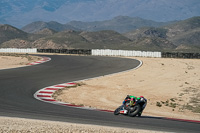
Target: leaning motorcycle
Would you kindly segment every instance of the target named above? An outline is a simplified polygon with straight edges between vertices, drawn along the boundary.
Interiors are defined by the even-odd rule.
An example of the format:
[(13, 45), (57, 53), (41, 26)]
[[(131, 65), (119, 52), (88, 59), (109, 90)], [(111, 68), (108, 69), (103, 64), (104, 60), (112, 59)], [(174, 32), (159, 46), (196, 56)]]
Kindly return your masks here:
[[(114, 111), (114, 115), (125, 114), (123, 115), (128, 115), (132, 117), (135, 117), (136, 115), (140, 116), (142, 111), (143, 111), (147, 103), (147, 100), (144, 98), (140, 98), (138, 101), (137, 99), (133, 106), (129, 106), (130, 103), (126, 103), (124, 106), (124, 104), (120, 106)], [(126, 110), (123, 109), (126, 107)]]

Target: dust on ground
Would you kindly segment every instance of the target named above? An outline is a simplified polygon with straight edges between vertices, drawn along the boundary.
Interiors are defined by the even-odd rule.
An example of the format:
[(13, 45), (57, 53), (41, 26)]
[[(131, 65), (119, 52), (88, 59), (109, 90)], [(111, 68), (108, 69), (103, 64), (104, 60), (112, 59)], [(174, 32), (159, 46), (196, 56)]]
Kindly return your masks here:
[(127, 72), (117, 74), (88, 80), (80, 82), (82, 85), (75, 88), (67, 88), (60, 91), (58, 95), (53, 95), (57, 100), (78, 105), (82, 105), (95, 108), (102, 109), (114, 110), (123, 103), (122, 102), (126, 96), (128, 94), (136, 96), (143, 96), (148, 99), (148, 103), (142, 115), (158, 116), (175, 118), (186, 119), (200, 120), (200, 60), (196, 59), (182, 59), (160, 58), (135, 58), (143, 61), (143, 65), (136, 70), (132, 70)]

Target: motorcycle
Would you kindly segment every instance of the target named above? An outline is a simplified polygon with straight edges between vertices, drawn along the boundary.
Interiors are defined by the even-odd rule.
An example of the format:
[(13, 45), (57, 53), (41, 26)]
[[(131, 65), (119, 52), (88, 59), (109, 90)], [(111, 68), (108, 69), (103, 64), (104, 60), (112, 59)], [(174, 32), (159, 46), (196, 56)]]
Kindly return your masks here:
[(136, 100), (134, 104), (132, 105), (134, 106), (130, 106), (130, 103), (128, 102), (120, 106), (114, 111), (114, 115), (117, 115), (122, 114), (127, 115), (133, 117), (137, 116), (135, 115), (141, 116), (142, 112), (146, 106), (147, 102), (148, 101), (144, 98), (140, 98), (139, 100)]

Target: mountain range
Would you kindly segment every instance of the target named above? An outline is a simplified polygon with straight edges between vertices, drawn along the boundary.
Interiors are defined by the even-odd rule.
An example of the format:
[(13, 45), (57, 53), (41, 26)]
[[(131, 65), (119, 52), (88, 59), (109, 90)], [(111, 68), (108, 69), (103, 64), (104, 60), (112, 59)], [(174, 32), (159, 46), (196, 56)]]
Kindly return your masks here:
[(87, 22), (100, 21), (108, 20), (121, 15), (123, 16), (138, 17), (159, 22), (164, 22), (178, 20), (183, 20), (195, 16), (200, 16), (200, 0), (0, 0), (0, 23), (5, 24), (9, 24), (14, 26), (20, 28), (32, 22), (39, 21), (46, 21), (44, 22), (55, 21), (64, 24), (74, 20), (79, 21)]
[(68, 30), (83, 31), (92, 31), (109, 30), (118, 31), (116, 32), (122, 33), (126, 32), (143, 27), (157, 27), (166, 25), (172, 23), (176, 22), (175, 21), (171, 22), (158, 22), (144, 19), (137, 17), (119, 16), (117, 16), (110, 20), (100, 21), (89, 22), (75, 21), (71, 21), (65, 24), (63, 24), (53, 21), (49, 22), (45, 22), (39, 21), (31, 23), (23, 27), (22, 26), (22, 30), (26, 32), (31, 33), (37, 32), (46, 28), (54, 30), (59, 32), (60, 31)]
[[(45, 25), (41, 29), (35, 30), (34, 33), (29, 33), (22, 30), (9, 25), (0, 25), (0, 47), (3, 48), (7, 47), (24, 48), (30, 48), (28, 47), (37, 48), (69, 48), (92, 49), (119, 49), (134, 50), (157, 51), (173, 51), (196, 52), (200, 52), (200, 17), (193, 17), (185, 20), (162, 24), (161, 25), (155, 24), (155, 26), (150, 24), (150, 25), (135, 26), (125, 22), (132, 22), (132, 19), (122, 16), (106, 21), (107, 22), (112, 22), (117, 23), (114, 20), (118, 22), (117, 20), (124, 21), (123, 26), (119, 27), (121, 30), (119, 31), (127, 31), (127, 32), (120, 33), (114, 30), (114, 27), (112, 30), (104, 28), (103, 30), (99, 30), (89, 31), (93, 28), (87, 29), (88, 23), (82, 22), (78, 22), (81, 26), (77, 26), (77, 23), (73, 24), (73, 21), (67, 24), (68, 28), (63, 30), (63, 25), (56, 22), (38, 22), (34, 23), (34, 27), (41, 27), (41, 25)], [(28, 26), (24, 26), (32, 32), (32, 23)], [(126, 27), (130, 27), (128, 31)], [(103, 25), (106, 22), (102, 21)], [(101, 23), (100, 26), (96, 26), (101, 28)], [(139, 22), (143, 24), (143, 21)], [(83, 26), (83, 25), (87, 24), (87, 26)], [(113, 24), (113, 27), (117, 26)], [(88, 30), (82, 30), (83, 28)], [(122, 20), (118, 18), (123, 18)]]

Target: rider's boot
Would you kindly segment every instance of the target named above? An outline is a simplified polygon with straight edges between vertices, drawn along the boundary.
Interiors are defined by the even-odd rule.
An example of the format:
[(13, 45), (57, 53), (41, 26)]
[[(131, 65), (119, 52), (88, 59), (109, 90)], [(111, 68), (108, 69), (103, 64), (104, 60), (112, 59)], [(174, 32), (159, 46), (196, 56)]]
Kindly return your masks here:
[(129, 112), (126, 110), (124, 110), (124, 114), (127, 114)]
[(125, 105), (123, 108), (123, 114), (127, 114), (128, 112), (127, 107)]

